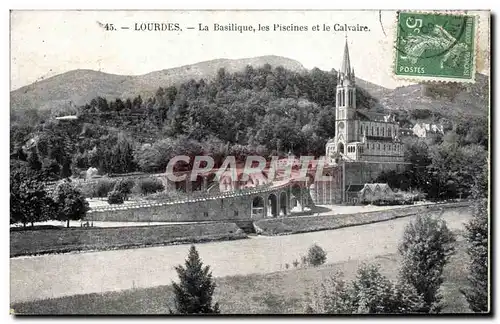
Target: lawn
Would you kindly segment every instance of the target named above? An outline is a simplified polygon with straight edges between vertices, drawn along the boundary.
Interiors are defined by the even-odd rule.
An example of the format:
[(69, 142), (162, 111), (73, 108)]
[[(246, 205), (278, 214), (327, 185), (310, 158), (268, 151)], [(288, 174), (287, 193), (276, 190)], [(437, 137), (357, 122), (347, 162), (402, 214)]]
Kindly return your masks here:
[[(315, 268), (305, 268), (291, 269), (268, 274), (224, 277), (216, 279), (217, 286), (214, 297), (220, 304), (221, 312), (227, 314), (280, 314), (303, 313), (309, 294), (326, 278), (341, 270), (345, 275), (345, 280), (354, 278), (356, 269), (362, 262), (353, 260), (346, 262), (325, 265)], [(17, 304), (12, 306), (16, 314), (163, 314), (168, 313), (168, 309), (173, 307), (173, 296), (171, 286), (160, 286), (146, 289), (136, 289), (98, 294), (79, 295)], [(462, 239), (457, 242), (457, 252), (446, 267), (444, 275), (445, 279), (442, 289), (445, 306), (442, 312), (451, 313), (470, 312), (464, 297), (460, 293), (459, 289), (466, 284), (467, 266), (468, 257), (465, 251), (465, 243)], [(380, 264), (382, 273), (392, 280), (396, 279), (399, 259), (399, 255), (392, 254), (374, 258), (367, 261)]]
[(182, 243), (192, 243), (219, 240), (226, 240), (247, 238), (246, 234), (233, 223), (212, 223), (196, 224), (184, 224), (149, 226), (139, 226), (108, 228), (66, 228), (56, 227), (48, 229), (37, 229), (11, 230), (10, 237), (10, 257), (16, 256), (66, 252), (75, 251), (102, 250), (131, 248)]

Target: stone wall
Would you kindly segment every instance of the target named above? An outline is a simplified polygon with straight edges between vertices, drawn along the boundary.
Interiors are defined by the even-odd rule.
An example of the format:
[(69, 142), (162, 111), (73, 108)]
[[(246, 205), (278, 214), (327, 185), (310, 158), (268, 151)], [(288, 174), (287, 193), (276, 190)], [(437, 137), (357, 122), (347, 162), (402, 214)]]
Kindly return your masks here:
[(399, 163), (383, 162), (379, 163), (375, 162), (351, 162), (345, 164), (345, 186), (354, 185), (362, 185), (373, 182), (382, 172), (386, 172), (394, 170), (398, 172), (404, 171), (410, 164)]
[(329, 215), (313, 216), (304, 216), (290, 217), (282, 219), (264, 219), (254, 222), (254, 226), (257, 233), (263, 235), (281, 235), (335, 229), (350, 226), (354, 226), (384, 221), (393, 219), (427, 213), (439, 213), (448, 209), (453, 209), (464, 210), (464, 212), (470, 212), (470, 201), (463, 202), (421, 205), (416, 205), (386, 210), (352, 214)]
[(87, 213), (86, 219), (97, 221), (126, 221), (149, 222), (159, 221), (172, 222), (195, 221), (234, 220), (243, 220), (251, 218), (251, 204), (252, 200), (244, 196), (231, 197), (189, 202), (178, 202), (163, 204), (146, 204), (142, 207), (131, 207), (123, 206), (99, 210), (91, 211)]

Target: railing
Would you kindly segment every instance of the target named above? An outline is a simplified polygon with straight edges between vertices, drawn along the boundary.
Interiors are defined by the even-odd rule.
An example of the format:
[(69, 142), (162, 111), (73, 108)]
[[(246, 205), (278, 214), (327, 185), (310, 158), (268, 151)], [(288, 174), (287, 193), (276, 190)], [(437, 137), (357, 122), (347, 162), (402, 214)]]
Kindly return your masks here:
[(284, 188), (288, 186), (290, 182), (287, 182), (277, 186), (272, 186), (269, 184), (253, 188), (240, 189), (233, 191), (214, 194), (208, 194), (204, 193), (194, 194), (188, 197), (177, 199), (162, 199), (161, 201), (153, 202), (141, 202), (111, 206), (100, 206), (92, 208), (88, 213), (115, 210), (122, 210), (169, 205), (184, 203), (188, 203), (219, 199), (224, 198), (230, 198), (262, 193)]

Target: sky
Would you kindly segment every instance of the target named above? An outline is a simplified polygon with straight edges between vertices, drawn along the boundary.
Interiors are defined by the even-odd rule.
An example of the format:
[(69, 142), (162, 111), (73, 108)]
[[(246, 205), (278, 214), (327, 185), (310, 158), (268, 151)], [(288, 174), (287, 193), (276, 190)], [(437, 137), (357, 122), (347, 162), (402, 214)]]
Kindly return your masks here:
[[(358, 77), (389, 88), (393, 88), (408, 83), (392, 78), (393, 51), (396, 11), (382, 11), (379, 18), (379, 11), (337, 11), (11, 11), (11, 90), (73, 69), (91, 69), (113, 74), (136, 75), (219, 58), (235, 59), (267, 55), (284, 56), (298, 61), (307, 69), (317, 67), (323, 70), (339, 69), (346, 36), (349, 44), (351, 63)], [(273, 24), (307, 26), (309, 31), (298, 32), (286, 31), (236, 32), (212, 30), (215, 23), (221, 25), (236, 24), (241, 25), (269, 25), (272, 30)], [(489, 53), (489, 11), (477, 12), (468, 12), (479, 15), (478, 49), (484, 53)], [(152, 23), (178, 23), (183, 31), (134, 31), (135, 24)], [(333, 27), (335, 23), (367, 26), (370, 31), (313, 31), (311, 26), (325, 24)], [(489, 58), (478, 58), (477, 67), (479, 72), (489, 74)], [(118, 31), (108, 31), (104, 29), (104, 24), (114, 24)], [(199, 23), (210, 26), (208, 32), (198, 31)], [(192, 31), (186, 27), (196, 27)]]

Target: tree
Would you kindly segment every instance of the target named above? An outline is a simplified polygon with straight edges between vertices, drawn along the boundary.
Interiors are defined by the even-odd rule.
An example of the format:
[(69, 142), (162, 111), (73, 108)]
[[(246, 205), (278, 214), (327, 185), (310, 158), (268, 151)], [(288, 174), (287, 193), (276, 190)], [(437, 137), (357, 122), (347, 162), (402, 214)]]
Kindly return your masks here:
[(319, 245), (315, 244), (309, 248), (308, 253), (307, 260), (308, 264), (312, 265), (313, 266), (318, 266), (324, 264), (327, 258), (326, 256), (327, 254)]
[(113, 191), (116, 192), (120, 193), (122, 196), (122, 198), (126, 198), (131, 192), (131, 191), (135, 184), (135, 181), (132, 179), (119, 179), (114, 186)]
[(175, 298), (176, 312), (180, 314), (215, 314), (219, 313), (219, 307), (218, 303), (212, 304), (212, 296), (216, 285), (212, 277), (209, 266), (204, 266), (194, 245), (190, 249), (188, 256), (185, 262), (185, 267), (180, 265), (175, 268), (178, 274), (180, 283), (173, 283)]
[(83, 218), (89, 208), (88, 203), (82, 193), (69, 182), (67, 181), (62, 181), (55, 189), (53, 195), (54, 200), (57, 205), (57, 219), (63, 221), (67, 221), (67, 226), (69, 229), (70, 220), (79, 220)]
[(488, 266), (489, 262), (488, 253), (488, 247), (489, 243), (488, 236), (489, 231), (488, 226), (488, 217), (487, 198), (476, 202), (474, 206), (473, 217), (466, 225), (466, 237), (468, 244), (467, 252), (471, 260), (468, 266), (469, 273), (467, 278), (469, 285), (462, 291), (468, 302), (471, 309), (475, 312), (487, 312), (489, 308), (488, 291), (489, 282), (488, 277)]
[(124, 196), (121, 192), (114, 190), (110, 192), (108, 196), (108, 204), (123, 204), (124, 200)]
[(158, 192), (163, 191), (165, 188), (162, 182), (158, 178), (152, 177), (148, 177), (150, 178), (143, 178), (138, 180), (136, 184), (136, 189), (140, 194), (145, 195), (146, 195)]
[(54, 203), (47, 193), (44, 185), (36, 176), (33, 172), (28, 172), (25, 170), (16, 170), (11, 173), (10, 183), (11, 181), (10, 204), (10, 224), (21, 223), (25, 226), (28, 223), (41, 222), (50, 219), (54, 211)]
[(412, 285), (423, 298), (424, 302), (422, 311), (427, 312), (439, 312), (441, 308), (440, 302), (441, 300), (438, 290), (443, 281), (443, 269), (449, 258), (454, 252), (454, 248), (452, 245), (455, 241), (454, 235), (448, 228), (445, 221), (440, 218), (436, 218), (429, 215), (418, 215), (415, 220), (409, 223), (406, 227), (404, 232), (403, 239), (399, 247), (399, 252), (402, 256), (402, 262), (400, 270), (401, 281)]
[(71, 170), (71, 162), (68, 157), (66, 158), (65, 158), (62, 164), (61, 173), (61, 178), (66, 178), (70, 177), (72, 173)]
[(40, 171), (42, 167), (42, 164), (39, 157), (37, 152), (36, 149), (33, 149), (30, 154), (28, 158), (28, 161), (30, 168), (36, 171)]
[(53, 181), (58, 179), (60, 174), (61, 169), (59, 164), (54, 160), (46, 159), (46, 160), (42, 169), (41, 172), (44, 179), (51, 180)]
[(94, 195), (101, 198), (105, 197), (109, 196), (108, 195), (113, 189), (116, 185), (117, 182), (115, 180), (107, 178), (103, 178), (99, 180), (96, 182), (95, 187), (93, 194)]

